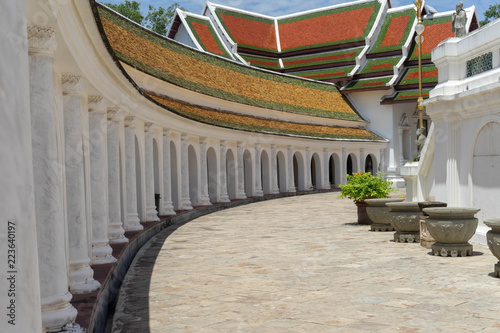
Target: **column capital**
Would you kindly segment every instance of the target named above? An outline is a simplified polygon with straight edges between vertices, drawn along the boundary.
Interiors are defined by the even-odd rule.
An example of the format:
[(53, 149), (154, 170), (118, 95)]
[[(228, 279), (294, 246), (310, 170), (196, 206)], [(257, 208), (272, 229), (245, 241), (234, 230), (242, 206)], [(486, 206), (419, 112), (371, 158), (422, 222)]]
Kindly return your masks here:
[(83, 79), (81, 76), (72, 74), (63, 74), (62, 77), (62, 85), (63, 93), (64, 95), (75, 94), (77, 95), (82, 93), (84, 89), (84, 84)]
[(310, 152), (311, 150), (311, 148), (310, 147), (306, 147), (306, 152)]
[(364, 152), (365, 150), (365, 148), (360, 148), (359, 150), (360, 152)]
[(293, 146), (292, 145), (288, 145), (287, 148), (290, 152), (293, 148)]
[(170, 136), (172, 132), (172, 130), (170, 129), (163, 129), (163, 136), (167, 137), (171, 137)]
[(123, 117), (123, 112), (120, 108), (116, 106), (112, 106), (107, 108), (107, 119), (111, 121), (120, 121)]
[(107, 104), (103, 96), (97, 95), (89, 95), (88, 98), (88, 108), (89, 112), (93, 112), (98, 111), (106, 112), (107, 110), (106, 111)]
[(153, 133), (156, 127), (155, 124), (154, 124), (150, 122), (145, 122), (144, 125), (144, 131), (148, 133)]
[(29, 25), (28, 28), (28, 48), (30, 54), (42, 54), (52, 56), (55, 51), (57, 47), (57, 42), (55, 36), (55, 32), (53, 28), (49, 27), (44, 27), (36, 25)]
[(328, 148), (324, 147), (326, 148), (323, 148), (323, 152), (326, 153), (328, 153)]
[(271, 148), (272, 150), (276, 150), (276, 144), (271, 144)]
[(220, 146), (225, 148), (226, 146), (227, 148), (227, 144), (226, 140), (221, 140), (220, 142)]
[(207, 145), (208, 141), (208, 138), (206, 137), (200, 137), (199, 143), (201, 144), (199, 145)]
[(185, 142), (189, 140), (189, 134), (183, 133), (181, 136), (181, 141), (184, 141)]
[(260, 143), (256, 143), (255, 146), (256, 149), (260, 150), (261, 148), (261, 144)]
[(137, 118), (135, 116), (125, 115), (124, 122), (125, 120), (125, 127), (134, 128), (137, 126)]

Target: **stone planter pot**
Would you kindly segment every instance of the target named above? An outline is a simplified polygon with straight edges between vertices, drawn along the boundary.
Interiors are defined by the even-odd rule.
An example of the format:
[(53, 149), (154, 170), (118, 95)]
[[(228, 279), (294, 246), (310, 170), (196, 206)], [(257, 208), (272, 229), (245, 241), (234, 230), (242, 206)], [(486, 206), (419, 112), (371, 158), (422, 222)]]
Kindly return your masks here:
[(400, 202), (404, 201), (404, 198), (376, 198), (374, 199), (365, 199), (365, 202), (369, 205), (366, 209), (368, 215), (373, 222), (371, 226), (371, 231), (394, 231), (389, 218), (389, 208), (386, 203), (396, 202)]
[(500, 277), (500, 219), (492, 219), (490, 220), (484, 220), (484, 224), (491, 228), (493, 230), (488, 231), (486, 235), (489, 249), (495, 257), (499, 260), (494, 266), (494, 273), (496, 277)]
[(360, 201), (355, 201), (355, 204), (357, 207), (358, 224), (369, 225), (371, 225), (373, 222), (368, 215), (366, 209), (368, 205), (364, 200)]
[(417, 202), (396, 202), (385, 204), (390, 208), (389, 216), (391, 224), (396, 231), (394, 234), (394, 242), (406, 242), (411, 243), (419, 241), (420, 228), (419, 223), (421, 213)]
[(426, 225), (426, 221), (429, 215), (423, 212), (423, 208), (442, 207), (446, 207), (447, 203), (435, 201), (427, 201), (418, 203), (419, 207), (423, 214), (420, 217), (420, 245), (430, 250), (435, 241), (429, 233)]
[(430, 234), (436, 241), (431, 247), (433, 255), (450, 256), (455, 257), (472, 255), (473, 251), (473, 247), (468, 242), (475, 232), (479, 221), (474, 216), (480, 209), (455, 207), (437, 207), (435, 208), (425, 208), (423, 211), (429, 215), (429, 217), (426, 222), (427, 228)]

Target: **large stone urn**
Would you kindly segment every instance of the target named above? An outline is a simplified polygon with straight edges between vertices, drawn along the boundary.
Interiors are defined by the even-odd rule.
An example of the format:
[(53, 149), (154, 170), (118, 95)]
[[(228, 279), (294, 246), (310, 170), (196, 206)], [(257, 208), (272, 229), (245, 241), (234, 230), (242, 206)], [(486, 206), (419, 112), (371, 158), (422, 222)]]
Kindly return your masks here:
[(368, 205), (365, 201), (366, 200), (359, 200), (354, 202), (357, 208), (358, 224), (371, 225), (373, 222), (370, 218), (367, 213), (367, 209)]
[(435, 243), (431, 247), (433, 255), (457, 257), (455, 256), (465, 256), (472, 255), (473, 251), (473, 246), (468, 242), (475, 232), (479, 221), (473, 216), (481, 209), (454, 207), (436, 207), (434, 208), (424, 208), (423, 211), (429, 216), (426, 222), (427, 228), (431, 236), (435, 239)]
[(420, 210), (421, 208), (422, 214), (420, 217), (420, 245), (430, 250), (435, 241), (432, 237), (428, 231), (426, 224), (426, 221), (429, 215), (422, 211), (424, 208), (441, 207), (447, 207), (447, 203), (435, 201), (426, 201), (422, 202), (418, 202)]
[(394, 237), (394, 242), (407, 242), (409, 243), (418, 242), (420, 238), (419, 234), (420, 226), (419, 224), (421, 212), (417, 202), (395, 202), (385, 204), (390, 208), (389, 215), (390, 221), (395, 230)]
[(394, 229), (390, 222), (389, 215), (389, 208), (386, 203), (396, 202), (400, 202), (404, 201), (404, 198), (376, 198), (372, 199), (364, 199), (368, 206), (366, 210), (369, 217), (373, 222), (371, 226), (371, 231), (394, 231)]
[(489, 249), (495, 257), (499, 260), (494, 266), (494, 273), (496, 277), (500, 277), (500, 219), (492, 219), (490, 220), (484, 220), (484, 224), (491, 228), (493, 230), (488, 231), (486, 235)]

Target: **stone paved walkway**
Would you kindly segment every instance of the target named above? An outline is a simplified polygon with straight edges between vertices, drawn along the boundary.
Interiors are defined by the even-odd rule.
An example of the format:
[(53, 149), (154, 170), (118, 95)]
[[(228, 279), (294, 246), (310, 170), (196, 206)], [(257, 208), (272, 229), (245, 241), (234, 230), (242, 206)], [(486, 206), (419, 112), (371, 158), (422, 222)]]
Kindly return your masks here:
[(486, 246), (474, 245), (475, 256), (465, 258), (435, 257), (418, 244), (402, 244), (392, 242), (392, 232), (370, 232), (368, 227), (355, 224), (355, 207), (348, 199), (337, 199), (338, 193), (325, 193), (266, 201), (238, 207), (204, 216), (181, 226), (172, 226), (152, 239), (137, 255), (123, 283), (113, 323), (113, 333), (124, 332), (260, 332), (500, 332), (500, 280), (492, 276), (493, 266), (496, 261)]

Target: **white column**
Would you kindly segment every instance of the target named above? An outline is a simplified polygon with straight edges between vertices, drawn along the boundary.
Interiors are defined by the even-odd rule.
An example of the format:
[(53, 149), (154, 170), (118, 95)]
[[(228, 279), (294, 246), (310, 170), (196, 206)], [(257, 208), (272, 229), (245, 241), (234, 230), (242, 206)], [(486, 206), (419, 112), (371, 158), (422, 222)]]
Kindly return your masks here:
[(262, 187), (262, 179), (261, 152), (261, 145), (256, 143), (255, 148), (255, 179), (256, 177), (255, 184), (255, 193), (254, 195), (258, 197), (262, 197), (264, 194)]
[(143, 230), (143, 226), (140, 224), (140, 220), (138, 216), (137, 200), (136, 167), (135, 135), (136, 123), (135, 117), (128, 116), (125, 120), (125, 160), (126, 188), (127, 200), (126, 204), (127, 210), (127, 214), (125, 224), (125, 231), (134, 231)]
[(171, 181), (171, 163), (170, 140), (171, 130), (164, 130), (163, 133), (163, 191), (164, 193), (162, 215), (176, 215), (173, 204), (172, 200)]
[(153, 138), (154, 130), (155, 126), (151, 123), (145, 123), (145, 184), (146, 206), (146, 221), (151, 222), (159, 221), (157, 208), (155, 205), (155, 199), (154, 176), (154, 163), (153, 142)]
[(189, 135), (184, 133), (181, 137), (181, 197), (181, 201), (180, 205), (182, 210), (189, 210), (193, 209), (191, 199), (190, 201), (189, 176), (189, 162), (188, 153)]
[(65, 161), (66, 199), (67, 206), (66, 210), (68, 227), (69, 259), (69, 288), (72, 293), (86, 293), (95, 291), (100, 288), (100, 283), (93, 279), (93, 271), (90, 267), (85, 199), (84, 167), (82, 126), (81, 95), (83, 91), (83, 80), (80, 76), (66, 74), (62, 76), (64, 119)]
[(346, 170), (347, 168), (347, 155), (346, 148), (342, 148), (342, 157), (340, 168), (340, 184), (345, 184), (347, 183), (347, 179), (345, 176), (347, 172)]
[(385, 164), (385, 155), (386, 149), (384, 148), (385, 149), (380, 149), (380, 160), (379, 167), (378, 171), (386, 173), (387, 172)]
[[(399, 170), (402, 166), (403, 167), (404, 162), (403, 151), (403, 130), (402, 128), (398, 128), (398, 138), (399, 148), (398, 146), (399, 152), (399, 161), (398, 166)], [(400, 171), (397, 172), (400, 173)]]
[(114, 107), (107, 110), (107, 147), (108, 193), (108, 236), (110, 243), (125, 243), (129, 241), (124, 235), (125, 231), (123, 227), (123, 223), (121, 217), (121, 183), (120, 156), (120, 125), (122, 122), (123, 114), (118, 108)]
[(60, 330), (74, 322), (77, 314), (76, 310), (70, 303), (72, 296), (68, 290), (68, 279), (65, 234), (65, 220), (63, 214), (62, 181), (61, 166), (58, 159), (57, 126), (55, 115), (53, 72), (53, 53), (56, 48), (55, 32), (50, 28), (31, 26), (28, 29), (29, 53), (29, 66), (31, 121), (33, 152), (33, 165), (35, 209), (38, 251), (42, 325), (43, 332)]
[(364, 148), (360, 148), (360, 156), (359, 167), (359, 171), (365, 172), (365, 152)]
[(221, 141), (220, 144), (220, 201), (223, 202), (230, 202), (230, 200), (227, 192), (226, 165), (226, 158), (227, 150), (226, 141)]
[[(331, 189), (330, 181), (329, 176), (330, 172), (329, 157), (329, 153), (327, 148), (323, 148), (323, 189)], [(333, 175), (333, 184), (335, 181), (335, 175)]]
[(271, 146), (271, 158), (270, 156), (271, 162), (271, 194), (279, 194), (278, 179), (277, 154), (276, 147), (276, 146), (277, 145), (273, 144)]
[(293, 149), (291, 145), (290, 144), (287, 148), (287, 154), (288, 174), (288, 181), (287, 192), (291, 192), (292, 193), (296, 192), (296, 186), (299, 184), (294, 184), (294, 179), (293, 158)]
[[(0, 297), (2, 301), (2, 316), (0, 324), (0, 330), (13, 333), (26, 332), (42, 332), (42, 327), (37, 242), (37, 222), (35, 212), (32, 141), (30, 107), (30, 79), (28, 52), (26, 48), (27, 34), (25, 1), (3, 2), (0, 14), (0, 60), (0, 76), (0, 103), (1, 107), (0, 136), (1, 147), (0, 152), (0, 220), (1, 228), (0, 233), (2, 253), (2, 277), (0, 281)], [(16, 252), (16, 262), (8, 262), (9, 249)], [(11, 281), (16, 283), (16, 293), (9, 295)], [(48, 58), (46, 67), (51, 68), (52, 62)], [(20, 38), (18, 44), (12, 37)], [(52, 127), (51, 136), (55, 133)], [(30, 52), (32, 47), (30, 38)]]
[[(305, 165), (306, 173), (306, 185), (305, 183), (306, 189), (308, 191), (313, 189), (312, 183), (312, 179), (311, 164), (312, 166), (311, 159), (311, 152), (310, 147), (306, 147), (306, 161)], [(320, 184), (316, 184), (316, 185), (319, 189)]]
[(461, 207), (460, 196), (460, 184), (458, 168), (458, 164), (460, 151), (459, 147), (460, 139), (460, 123), (457, 121), (452, 121), (446, 124), (448, 137), (447, 144), (447, 162), (446, 168), (447, 174), (446, 181), (448, 204), (448, 206)]
[(243, 142), (238, 142), (237, 145), (237, 163), (238, 183), (237, 198), (239, 199), (243, 199), (247, 198), (244, 188), (244, 157), (243, 159), (244, 151)]
[(208, 193), (208, 186), (207, 163), (207, 138), (200, 138), (200, 177), (201, 187), (200, 206), (210, 206), (211, 204), (210, 199)]
[(107, 156), (106, 147), (107, 143), (106, 104), (101, 96), (97, 96), (93, 95), (88, 97), (89, 109), (89, 122), (90, 164), (91, 193), (92, 226), (92, 264), (102, 264), (116, 262), (116, 259), (112, 255), (112, 249), (109, 244), (108, 233), (108, 221), (109, 215), (108, 211), (107, 188)]

